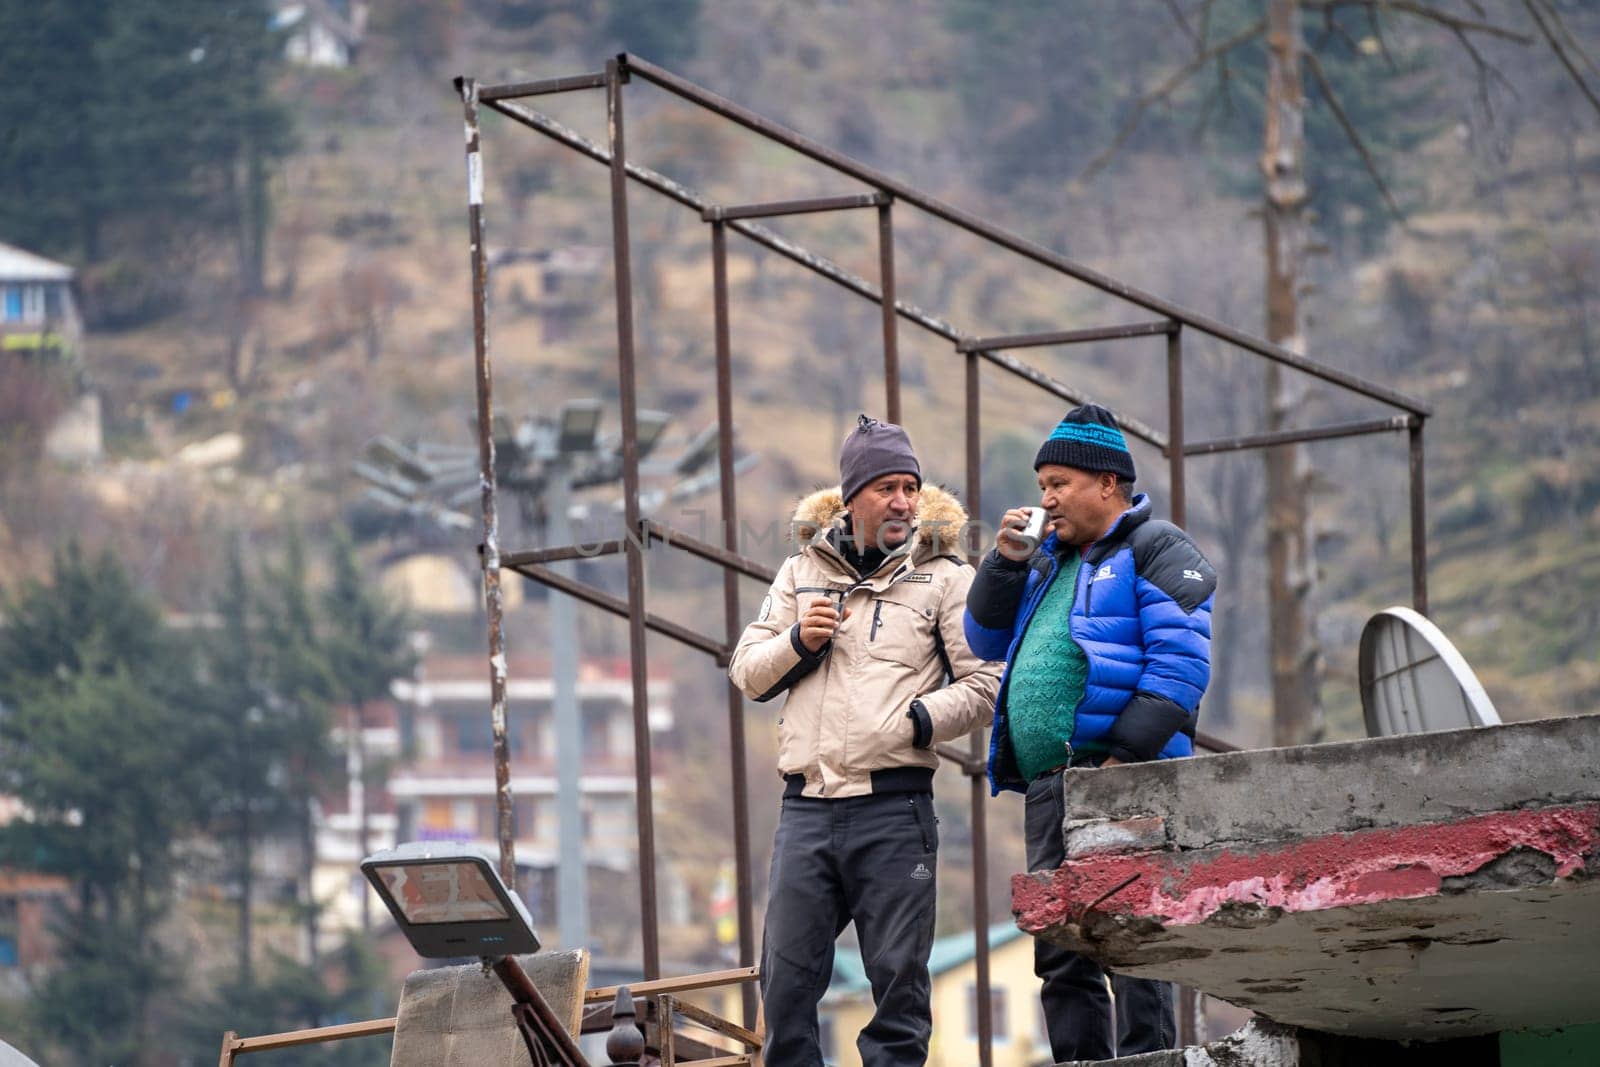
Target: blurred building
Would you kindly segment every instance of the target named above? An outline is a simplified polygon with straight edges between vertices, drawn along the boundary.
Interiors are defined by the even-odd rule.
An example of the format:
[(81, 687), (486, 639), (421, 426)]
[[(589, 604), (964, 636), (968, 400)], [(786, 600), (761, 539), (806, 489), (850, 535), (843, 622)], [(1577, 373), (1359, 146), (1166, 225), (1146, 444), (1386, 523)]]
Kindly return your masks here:
[(270, 25), (285, 35), (284, 54), (290, 61), (308, 66), (347, 67), (355, 62), (364, 37), (369, 6), (363, 0), (279, 0)]
[[(1052, 1063), (1039, 995), (1039, 981), (1033, 971), (1034, 938), (1024, 934), (1014, 923), (1004, 922), (989, 928), (993, 1062), (996, 1067), (1030, 1067)], [(936, 940), (931, 950), (929, 964), (932, 981), (933, 1032), (927, 1067), (970, 1067), (978, 1062), (978, 999), (975, 934), (968, 930)], [(832, 1067), (858, 1067), (862, 1062), (854, 1041), (874, 1012), (871, 990), (857, 948), (841, 946), (836, 954), (832, 980), (818, 1012), (823, 1058)]]
[[(479, 656), (433, 656), (425, 660), (414, 679), (395, 683), (393, 701), (368, 705), (362, 722), (359, 745), (355, 743), (355, 716), (342, 710), (340, 741), (347, 755), (346, 788), (323, 799), (318, 844), (317, 898), (327, 904), (325, 930), (360, 926), (361, 897), (368, 892), (358, 873), (364, 810), (367, 852), (403, 841), (434, 840), (470, 844), (492, 857), (498, 855), (497, 810), (487, 661)], [(578, 678), (583, 740), (581, 783), (586, 862), (591, 871), (629, 872), (635, 869), (637, 846), (631, 684), (627, 659), (585, 659)], [(554, 925), (558, 847), (557, 758), (548, 665), (513, 659), (508, 670), (508, 714), (518, 885), (536, 924)], [(656, 676), (648, 684), (650, 729), (657, 745), (665, 744), (674, 727), (670, 681)], [(385, 784), (362, 790), (362, 761), (375, 770), (368, 780)], [(374, 896), (370, 905), (374, 919), (388, 922)]]
[(76, 350), (82, 334), (82, 321), (72, 292), (73, 268), (0, 242), (0, 350), (65, 356)]

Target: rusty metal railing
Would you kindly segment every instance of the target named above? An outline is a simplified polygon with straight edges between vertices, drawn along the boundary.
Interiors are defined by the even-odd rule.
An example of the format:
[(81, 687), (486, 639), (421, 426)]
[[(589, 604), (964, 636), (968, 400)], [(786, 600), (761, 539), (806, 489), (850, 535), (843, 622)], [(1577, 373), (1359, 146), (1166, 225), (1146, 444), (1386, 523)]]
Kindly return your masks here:
[[(1324, 364), (1153, 295), (1017, 236), (790, 130), (638, 57), (622, 54), (595, 73), (484, 87), (465, 77), (456, 81), (466, 117), (475, 355), (484, 510), (482, 563), (488, 620), (502, 870), (509, 883), (513, 876), (499, 573), (503, 567), (628, 620), (632, 679), (643, 967), (647, 980), (660, 977), (655, 875), (656, 868), (645, 679), (647, 632), (663, 635), (726, 663), (743, 625), (738, 602), (738, 575), (770, 580), (772, 570), (737, 553), (727, 252), (729, 230), (881, 307), (885, 412), (890, 421), (902, 422), (897, 329), (902, 320), (950, 343), (965, 365), (966, 502), (971, 515), (980, 515), (980, 388), (982, 367), (995, 367), (1073, 405), (1088, 397), (1012, 354), (1015, 349), (1163, 336), (1166, 340), (1167, 426), (1165, 433), (1126, 413), (1117, 416), (1124, 431), (1160, 450), (1169, 465), (1172, 519), (1182, 525), (1186, 517), (1186, 459), (1226, 452), (1405, 430), (1408, 435), (1413, 604), (1427, 612), (1423, 429), (1431, 409), (1420, 400)], [(492, 377), (487, 328), (488, 265), (483, 242), (483, 166), (477, 121), (483, 106), (609, 169), (625, 507), (624, 537), (599, 547), (627, 558), (627, 597), (619, 598), (557, 574), (543, 564), (597, 552), (566, 545), (500, 555), (494, 505)], [(723, 545), (708, 545), (641, 515), (628, 197), (631, 182), (694, 211), (710, 228)], [(1001, 249), (1160, 317), (1151, 321), (1008, 336), (972, 336), (896, 295), (893, 208), (906, 204)], [(627, 160), (622, 89), (635, 76), (868, 187), (869, 191), (761, 204), (721, 205), (669, 177)], [(1398, 410), (1391, 418), (1198, 442), (1185, 439), (1182, 343), (1187, 331), (1206, 336)], [(723, 567), (725, 631), (716, 637), (647, 613), (641, 553), (656, 538)], [(761, 219), (813, 211), (876, 210), (880, 276), (877, 285), (761, 225)], [(982, 737), (974, 735), (967, 750), (943, 745), (939, 752), (971, 781), (978, 1017), (981, 1064), (992, 1061), (987, 931), (987, 846)], [(742, 697), (730, 684), (728, 694), (740, 964), (756, 962)], [(603, 89), (606, 95), (607, 144), (598, 145), (524, 103), (544, 94)], [(746, 1025), (755, 1018), (754, 990), (746, 986)], [(1214, 751), (1233, 747), (1203, 734), (1196, 741)]]

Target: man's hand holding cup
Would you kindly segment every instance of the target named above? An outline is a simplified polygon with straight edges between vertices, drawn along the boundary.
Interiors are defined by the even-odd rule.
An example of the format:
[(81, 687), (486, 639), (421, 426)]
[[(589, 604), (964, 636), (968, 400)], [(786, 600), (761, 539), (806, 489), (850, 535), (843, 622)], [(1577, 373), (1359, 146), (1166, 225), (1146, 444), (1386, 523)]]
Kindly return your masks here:
[(1008, 510), (1001, 518), (996, 538), (995, 547), (1004, 558), (1017, 562), (1026, 562), (1038, 548), (1048, 516), (1044, 509), (1036, 507), (1020, 507)]
[(847, 609), (840, 610), (842, 605), (837, 605), (834, 599), (827, 597), (814, 597), (799, 621), (801, 642), (811, 653), (817, 653), (831, 640), (837, 628), (852, 613)]

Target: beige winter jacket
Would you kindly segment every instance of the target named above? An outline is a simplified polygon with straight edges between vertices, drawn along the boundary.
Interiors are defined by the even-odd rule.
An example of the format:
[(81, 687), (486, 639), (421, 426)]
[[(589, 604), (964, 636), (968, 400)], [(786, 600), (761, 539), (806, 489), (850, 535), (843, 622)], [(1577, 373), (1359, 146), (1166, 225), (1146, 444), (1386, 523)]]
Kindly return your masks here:
[[(906, 715), (913, 699), (921, 698), (932, 722), (934, 743), (952, 740), (990, 723), (1002, 665), (978, 659), (968, 647), (963, 630), (963, 608), (975, 571), (957, 555), (958, 536), (968, 517), (958, 500), (937, 486), (924, 485), (919, 500), (918, 523), (906, 550), (892, 555), (871, 575), (859, 578), (827, 536), (844, 525), (845, 509), (838, 488), (820, 491), (800, 500), (793, 523), (802, 548), (783, 563), (755, 620), (746, 628), (731, 658), (729, 677), (751, 700), (764, 701), (788, 692), (778, 724), (778, 770), (783, 777), (803, 776), (805, 797), (851, 797), (896, 786), (907, 779), (900, 769), (937, 768), (939, 758), (930, 750), (913, 747), (914, 724)], [(852, 613), (817, 654), (810, 653), (800, 642), (797, 619), (813, 597), (830, 594)]]

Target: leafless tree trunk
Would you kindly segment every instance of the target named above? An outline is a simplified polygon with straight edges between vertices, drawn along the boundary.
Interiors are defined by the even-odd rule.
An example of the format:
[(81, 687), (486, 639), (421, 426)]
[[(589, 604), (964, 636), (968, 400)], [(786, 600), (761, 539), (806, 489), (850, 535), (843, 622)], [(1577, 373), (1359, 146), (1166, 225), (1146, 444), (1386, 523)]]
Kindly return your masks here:
[[(1309, 502), (1309, 470), (1301, 446), (1284, 446), (1267, 451), (1270, 651), (1274, 709), (1274, 745), (1289, 745), (1314, 741), (1322, 731), (1322, 711), (1318, 683), (1322, 656), (1316, 630), (1314, 603), (1316, 568)], [(1267, 339), (1292, 350), (1305, 352), (1299, 304), (1299, 279), (1306, 241), (1305, 207), (1307, 192), (1304, 165), (1304, 97), (1300, 66), (1301, 16), (1299, 0), (1269, 0), (1267, 30), (1268, 66), (1264, 145), (1261, 165), (1265, 181), (1264, 234), (1267, 269)], [(1267, 426), (1272, 431), (1288, 428), (1305, 401), (1305, 382), (1288, 377), (1280, 366), (1271, 364), (1266, 375)]]

